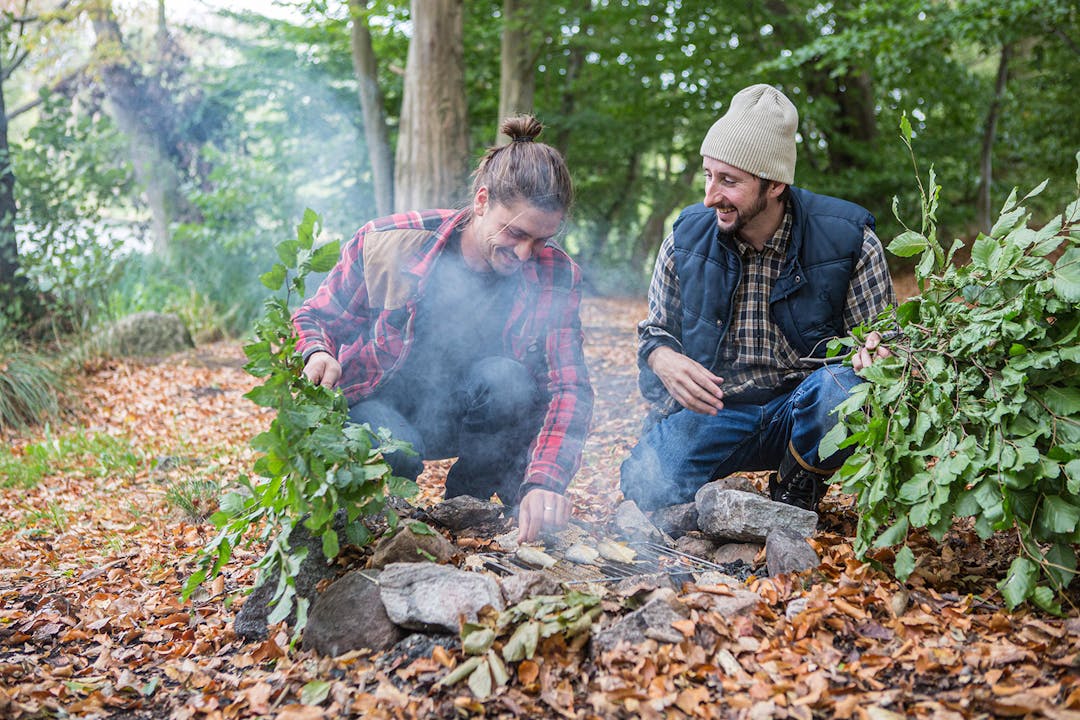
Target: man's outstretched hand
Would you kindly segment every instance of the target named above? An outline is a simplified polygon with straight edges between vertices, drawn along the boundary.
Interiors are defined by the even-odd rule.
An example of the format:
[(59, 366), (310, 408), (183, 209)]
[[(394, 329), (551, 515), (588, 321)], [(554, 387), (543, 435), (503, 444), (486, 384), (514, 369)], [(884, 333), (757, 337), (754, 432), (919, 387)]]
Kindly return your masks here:
[(860, 372), (864, 369), (869, 367), (874, 361), (892, 356), (892, 352), (887, 347), (882, 344), (882, 336), (875, 331), (868, 334), (864, 344), (856, 352), (852, 358), (852, 366), (856, 373)]
[(331, 355), (323, 350), (311, 354), (306, 362), (303, 372), (310, 382), (330, 388), (334, 387), (341, 375), (342, 369), (338, 361)]
[(529, 491), (522, 500), (518, 512), (519, 534), (519, 542), (529, 542), (535, 539), (543, 529), (558, 530), (564, 528), (569, 520), (571, 508), (571, 502), (562, 495), (552, 491), (537, 488)]

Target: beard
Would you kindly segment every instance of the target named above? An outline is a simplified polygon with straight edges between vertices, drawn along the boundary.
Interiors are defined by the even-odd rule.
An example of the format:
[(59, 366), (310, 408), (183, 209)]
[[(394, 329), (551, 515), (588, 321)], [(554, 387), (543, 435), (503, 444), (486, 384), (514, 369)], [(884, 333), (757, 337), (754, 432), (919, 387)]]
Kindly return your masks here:
[(737, 209), (736, 218), (730, 228), (725, 231), (733, 235), (737, 235), (745, 226), (751, 222), (767, 208), (767, 199), (763, 190), (759, 187), (758, 195), (745, 210)]

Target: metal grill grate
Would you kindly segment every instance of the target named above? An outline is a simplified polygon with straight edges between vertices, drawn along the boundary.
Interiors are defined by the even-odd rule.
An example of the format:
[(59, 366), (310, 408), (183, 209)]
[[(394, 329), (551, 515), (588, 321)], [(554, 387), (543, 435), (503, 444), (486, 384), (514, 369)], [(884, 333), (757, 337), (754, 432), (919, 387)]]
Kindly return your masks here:
[[(727, 572), (729, 568), (699, 557), (653, 542), (632, 542), (627, 545), (635, 551), (636, 557), (632, 563), (623, 563), (603, 560), (595, 564), (578, 564), (566, 559), (558, 549), (545, 551), (552, 557), (558, 562), (544, 571), (564, 583), (617, 582), (628, 578), (653, 575), (666, 575), (674, 577), (709, 571)], [(539, 569), (520, 560), (511, 554), (481, 553), (480, 557), (485, 568), (504, 576)]]

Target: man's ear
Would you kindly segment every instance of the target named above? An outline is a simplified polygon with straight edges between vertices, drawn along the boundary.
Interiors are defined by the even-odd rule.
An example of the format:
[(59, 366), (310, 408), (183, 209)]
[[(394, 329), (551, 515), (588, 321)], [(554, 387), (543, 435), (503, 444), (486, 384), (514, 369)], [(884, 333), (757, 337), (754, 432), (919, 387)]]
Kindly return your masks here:
[(774, 181), (770, 181), (767, 195), (772, 199), (776, 199), (781, 196), (788, 186), (787, 184)]
[(488, 189), (484, 186), (480, 186), (475, 193), (473, 201), (473, 214), (478, 217), (484, 216), (488, 203)]

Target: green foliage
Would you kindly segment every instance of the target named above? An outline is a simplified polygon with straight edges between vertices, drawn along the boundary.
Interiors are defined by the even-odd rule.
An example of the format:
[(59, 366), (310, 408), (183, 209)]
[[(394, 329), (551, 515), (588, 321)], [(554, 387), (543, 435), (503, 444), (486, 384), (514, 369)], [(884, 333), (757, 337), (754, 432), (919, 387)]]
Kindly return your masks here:
[[(902, 545), (894, 566), (898, 577), (905, 580), (917, 566), (912, 550), (905, 544), (913, 528), (924, 528), (939, 542), (957, 518), (971, 518), (980, 537), (1010, 531), (1019, 539), (1019, 554), (999, 588), (1010, 609), (1028, 600), (1053, 613), (1061, 610), (1054, 596), (1069, 586), (1077, 570), (1076, 544), (1080, 541), (1080, 303), (1080, 198), (1040, 229), (1029, 228), (1030, 213), (1023, 205), (1042, 190), (1045, 182), (1019, 201), (1014, 190), (989, 235), (979, 235), (971, 248), (971, 262), (958, 265), (952, 259), (963, 244), (957, 239), (946, 252), (935, 239), (939, 188), (931, 168), (928, 188), (921, 185), (922, 227), (907, 230), (888, 245), (893, 252), (917, 258), (916, 277), (922, 292), (868, 328), (901, 333), (890, 345), (897, 355), (875, 363), (863, 373), (866, 380), (837, 411), (844, 420), (821, 443), (824, 456), (839, 447), (855, 446), (854, 453), (839, 472), (845, 491), (856, 493), (860, 520), (855, 548), (861, 557), (874, 548)], [(902, 130), (910, 151), (910, 127), (904, 122)]]
[(394, 528), (399, 518), (386, 504), (388, 495), (408, 498), (418, 490), (414, 482), (394, 476), (383, 454), (411, 448), (367, 427), (348, 423), (348, 405), (340, 391), (311, 384), (302, 373), (303, 360), (296, 351), (296, 338), (290, 318), (289, 298), (304, 296), (306, 276), (311, 272), (328, 272), (338, 259), (337, 242), (314, 247), (321, 220), (309, 209), (297, 229), (297, 239), (282, 242), (276, 247), (280, 261), (260, 277), (265, 286), (276, 292), (287, 286), (287, 295), (267, 298), (264, 315), (255, 325), (255, 340), (244, 347), (248, 360), (246, 371), (264, 382), (245, 395), (256, 404), (277, 411), (269, 429), (255, 437), (250, 444), (261, 453), (253, 467), (255, 478), (239, 477), (240, 489), (222, 496), (220, 510), (210, 518), (219, 532), (198, 554), (198, 568), (182, 590), (185, 599), (204, 581), (217, 575), (230, 558), (233, 547), (250, 539), (252, 527), (261, 526), (256, 538), (269, 546), (259, 563), (261, 583), (278, 574), (270, 624), (287, 618), (295, 603), (297, 611), (296, 634), (305, 626), (307, 601), (296, 596), (294, 578), (307, 550), (290, 547), (288, 540), (291, 530), (301, 522), (316, 537), (321, 538), (323, 552), (329, 560), (339, 553), (339, 537), (334, 527), (335, 511), (344, 510), (347, 540), (360, 546), (371, 539), (363, 518), (385, 513)]
[[(131, 168), (116, 158), (122, 157), (122, 138), (107, 117), (93, 113), (77, 112), (66, 97), (46, 94), (40, 118), (22, 143), (13, 145), (11, 155), (19, 210), (15, 218), (20, 270), (62, 328), (86, 328), (104, 308), (108, 289), (118, 272), (117, 261), (127, 228), (104, 219), (104, 208), (122, 206), (124, 195), (132, 190)], [(10, 318), (18, 327), (30, 318)]]
[(499, 687), (506, 685), (511, 677), (505, 663), (513, 663), (534, 657), (540, 641), (559, 634), (567, 644), (587, 640), (589, 628), (602, 611), (599, 597), (574, 591), (563, 595), (546, 595), (527, 598), (485, 622), (463, 624), (461, 632), (462, 650), (470, 657), (447, 674), (438, 684), (442, 686), (449, 686), (466, 679), (470, 689), (478, 699), (486, 699)]
[(32, 488), (47, 474), (69, 472), (75, 470), (97, 477), (105, 477), (122, 473), (130, 477), (134, 475), (145, 461), (144, 457), (132, 447), (129, 441), (104, 433), (88, 433), (82, 430), (54, 437), (47, 425), (43, 441), (27, 445), (18, 455), (10, 449), (0, 450), (0, 487)]

